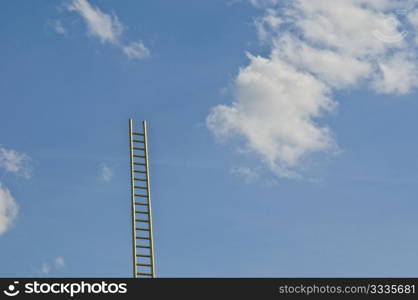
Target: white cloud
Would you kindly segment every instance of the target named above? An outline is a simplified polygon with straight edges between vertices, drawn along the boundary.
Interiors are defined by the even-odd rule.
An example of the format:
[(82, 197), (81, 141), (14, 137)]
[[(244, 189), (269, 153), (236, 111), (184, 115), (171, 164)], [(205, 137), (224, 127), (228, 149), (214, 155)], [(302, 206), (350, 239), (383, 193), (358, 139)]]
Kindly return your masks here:
[(51, 272), (51, 268), (49, 264), (47, 263), (43, 263), (41, 269), (41, 273), (45, 274), (49, 274)]
[(62, 35), (66, 34), (66, 30), (63, 25), (61, 21), (59, 20), (50, 20), (48, 23), (49, 26), (57, 33), (61, 35)]
[(54, 261), (54, 263), (55, 267), (60, 268), (66, 267), (64, 266), (66, 265), (65, 262), (64, 258), (60, 257), (57, 257)]
[(106, 182), (110, 182), (112, 179), (114, 175), (113, 170), (109, 167), (106, 165), (102, 164), (100, 168), (100, 175), (99, 177), (101, 181)]
[(9, 190), (0, 183), (0, 235), (6, 232), (12, 226), (14, 221), (17, 216), (18, 212), (19, 209), (17, 204), (11, 194)]
[(272, 6), (277, 5), (279, 1), (280, 0), (249, 0), (251, 4), (257, 7)]
[(390, 16), (382, 11), (371, 10), (366, 7), (367, 1), (347, 0), (336, 0), (332, 1), (322, 0), (307, 1), (307, 0), (294, 1), (293, 13), (296, 23), (296, 27), (305, 38), (307, 40), (325, 47), (339, 52), (361, 57), (380, 54), (384, 52), (387, 48), (396, 48), (400, 46), (399, 44), (387, 44), (375, 38), (371, 34), (373, 30), (378, 30), (387, 34), (395, 36), (399, 33), (396, 27), (386, 28), (386, 20)]
[(8, 172), (14, 173), (22, 176), (26, 178), (30, 178), (31, 174), (31, 170), (29, 166), (29, 162), (30, 158), (26, 154), (17, 152), (17, 151), (10, 149), (10, 150), (0, 147), (0, 168), (4, 169)]
[[(337, 89), (354, 88), (367, 83), (379, 93), (405, 94), (418, 87), (418, 63), (414, 53), (417, 49), (414, 41), (409, 38), (407, 33), (418, 18), (418, 10), (411, 6), (411, 1), (399, 2), (384, 0), (296, 0), (294, 1), (251, 1), (255, 6), (272, 5), (266, 11), (264, 17), (254, 19), (259, 38), (270, 43), (272, 52), (266, 57), (250, 56), (250, 63), (245, 67), (241, 68), (234, 82), (234, 99), (231, 105), (220, 105), (213, 108), (207, 119), (208, 126), (217, 138), (224, 139), (239, 137), (244, 140), (247, 149), (257, 154), (280, 177), (298, 177), (304, 157), (314, 153), (331, 151), (337, 147), (329, 128), (320, 124), (320, 118), (337, 107), (331, 93)], [(399, 11), (408, 8), (412, 21), (402, 23), (402, 16), (398, 16)]]
[(65, 261), (63, 257), (57, 257), (51, 262), (46, 262), (42, 264), (40, 271), (43, 274), (49, 274), (52, 272), (60, 270), (58, 269), (63, 269), (66, 265)]
[(370, 64), (355, 57), (349, 55), (326, 49), (320, 49), (312, 47), (307, 43), (287, 34), (282, 36), (274, 41), (275, 46), (271, 56), (276, 56), (288, 62), (300, 70), (308, 71), (313, 74), (322, 81), (335, 88), (340, 88), (353, 85), (360, 80), (368, 77), (372, 69)]
[(69, 11), (72, 11), (78, 13), (86, 23), (88, 31), (90, 35), (99, 39), (103, 43), (109, 43), (121, 49), (129, 58), (140, 59), (146, 58), (150, 55), (150, 51), (145, 46), (142, 42), (134, 42), (128, 45), (124, 45), (121, 40), (122, 35), (124, 31), (124, 26), (118, 19), (116, 15), (111, 15), (103, 12), (97, 7), (92, 6), (87, 0), (72, 0), (71, 4), (67, 7)]
[(127, 46), (123, 47), (123, 50), (126, 55), (130, 58), (144, 59), (150, 56), (150, 52), (148, 48), (146, 48), (142, 41), (137, 41), (139, 42), (133, 42)]
[(412, 10), (414, 11), (409, 11), (407, 14), (407, 18), (412, 27), (412, 33), (409, 33), (410, 36), (413, 36), (414, 40), (416, 45), (418, 45), (418, 10)]
[(73, 0), (71, 4), (67, 7), (71, 11), (75, 11), (80, 14), (83, 18), (87, 25), (88, 30), (91, 35), (97, 37), (103, 43), (107, 42), (114, 44), (118, 44), (121, 35), (123, 31), (123, 25), (119, 21), (116, 16), (112, 16), (108, 14), (102, 12), (98, 7), (94, 7), (86, 0)]
[(245, 167), (237, 167), (231, 169), (231, 173), (236, 176), (241, 178), (247, 183), (251, 183), (255, 181), (259, 178), (259, 174), (255, 171), (249, 168)]
[(416, 11), (415, 11), (407, 13), (407, 17), (409, 21), (414, 27), (418, 28), (418, 10)]
[(276, 58), (250, 57), (251, 61), (249, 66), (241, 70), (235, 81), (236, 97), (232, 106), (221, 105), (214, 108), (207, 121), (209, 128), (220, 138), (226, 138), (237, 135), (245, 138), (247, 148), (260, 156), (264, 162), (268, 164), (272, 170), (280, 176), (291, 177), (298, 175), (290, 169), (295, 167), (302, 158), (312, 152), (331, 150), (334, 145), (328, 129), (317, 125), (315, 121), (323, 112), (334, 110), (335, 104), (328, 96), (328, 89), (324, 84), (308, 74), (299, 72), (292, 66)]
[[(17, 151), (10, 149), (6, 149), (0, 146), (0, 168), (4, 169), (7, 172), (16, 174), (22, 176), (27, 179), (31, 177), (31, 170), (29, 164), (30, 158), (26, 154), (17, 152)], [(7, 231), (12, 225), (18, 214), (19, 208), (15, 200), (8, 189), (0, 183), (0, 235)]]
[(405, 94), (418, 85), (418, 65), (410, 62), (415, 60), (415, 54), (399, 52), (389, 57), (386, 60), (379, 63), (379, 72), (375, 75), (375, 79), (373, 82), (373, 87), (377, 92), (389, 94)]
[(267, 9), (265, 14), (263, 17), (259, 17), (254, 20), (254, 23), (256, 27), (258, 35), (258, 38), (263, 41), (266, 41), (271, 38), (270, 34), (268, 33), (276, 31), (283, 22), (283, 19), (278, 16), (278, 14), (277, 10), (272, 9), (268, 8), (270, 9)]

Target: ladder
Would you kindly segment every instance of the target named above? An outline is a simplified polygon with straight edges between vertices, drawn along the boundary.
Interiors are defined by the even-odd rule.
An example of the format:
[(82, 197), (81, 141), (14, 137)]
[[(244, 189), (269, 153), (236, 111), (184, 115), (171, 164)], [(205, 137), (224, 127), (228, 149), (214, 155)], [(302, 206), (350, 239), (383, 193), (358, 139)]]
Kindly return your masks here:
[(134, 131), (133, 120), (129, 118), (129, 133), (130, 155), (131, 195), (132, 238), (133, 270), (133, 277), (155, 278), (152, 224), (152, 217), (148, 158), (147, 139), (147, 130), (146, 121), (142, 121), (142, 132), (138, 132)]

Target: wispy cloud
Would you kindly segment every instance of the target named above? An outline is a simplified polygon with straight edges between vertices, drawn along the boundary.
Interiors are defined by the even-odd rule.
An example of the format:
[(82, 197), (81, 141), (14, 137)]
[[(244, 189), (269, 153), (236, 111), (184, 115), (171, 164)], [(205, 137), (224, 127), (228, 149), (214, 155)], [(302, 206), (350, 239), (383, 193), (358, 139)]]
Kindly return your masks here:
[(257, 32), (258, 36), (261, 41), (267, 41), (270, 37), (271, 39), (270, 32), (272, 30), (277, 30), (281, 24), (283, 24), (283, 20), (279, 15), (278, 11), (273, 9), (268, 8), (270, 9), (267, 9), (265, 14), (263, 17), (259, 17), (254, 20), (254, 24), (257, 30)]
[(257, 7), (261, 7), (275, 5), (280, 1), (278, 0), (249, 0), (251, 4)]
[(15, 200), (8, 189), (0, 183), (0, 236), (4, 233), (13, 225), (14, 221), (18, 214), (19, 208)]
[[(249, 0), (258, 7), (267, 7), (264, 16), (254, 19), (259, 38), (270, 44), (271, 50), (268, 56), (249, 55), (249, 64), (240, 69), (234, 81), (234, 99), (232, 104), (215, 106), (207, 118), (207, 125), (217, 138), (225, 140), (235, 137), (243, 138), (247, 149), (255, 153), (280, 177), (299, 177), (302, 163), (306, 157), (314, 153), (335, 151), (337, 147), (331, 129), (319, 122), (323, 116), (335, 110), (338, 105), (333, 96), (334, 91), (350, 88), (357, 88), (366, 82), (376, 93), (389, 94), (406, 94), (418, 87), (417, 42), (407, 31), (414, 32), (418, 29), (418, 11), (413, 1), (365, 0), (319, 0), (273, 1)], [(406, 10), (410, 18), (396, 15)]]
[(62, 35), (66, 34), (66, 30), (63, 25), (61, 21), (59, 20), (52, 20), (48, 21), (48, 26), (51, 28), (57, 33), (61, 35)]
[(31, 169), (29, 164), (30, 158), (26, 154), (17, 152), (17, 151), (10, 149), (6, 149), (0, 146), (0, 168), (2, 168), (6, 171), (12, 173), (20, 175), (26, 178), (30, 178), (31, 174)]
[(102, 12), (98, 7), (94, 7), (86, 0), (73, 0), (71, 4), (67, 7), (70, 11), (74, 11), (82, 16), (87, 26), (89, 34), (93, 36), (98, 38), (102, 43), (106, 43), (118, 44), (121, 35), (124, 29), (123, 25), (119, 21), (117, 17)]
[(247, 167), (235, 167), (230, 170), (231, 174), (232, 174), (244, 180), (244, 182), (249, 183), (255, 182), (259, 177), (259, 174), (255, 171)]
[(63, 257), (57, 257), (56, 259), (55, 257), (54, 263), (55, 267), (60, 268), (64, 268), (66, 264), (65, 265), (65, 261)]
[(64, 258), (60, 257), (56, 257), (52, 262), (46, 262), (42, 264), (40, 271), (41, 274), (46, 275), (51, 273), (52, 272), (57, 271), (61, 269), (65, 268), (66, 264)]
[(67, 6), (68, 10), (77, 13), (82, 17), (86, 24), (89, 35), (98, 39), (104, 44), (110, 44), (119, 48), (130, 58), (137, 59), (144, 59), (150, 56), (150, 52), (148, 48), (146, 48), (142, 41), (132, 42), (127, 45), (124, 44), (121, 40), (125, 27), (119, 20), (115, 14), (111, 15), (103, 12), (97, 7), (92, 6), (87, 0), (72, 0), (71, 4)]
[[(14, 150), (0, 147), (0, 169), (2, 169), (8, 173), (12, 173), (23, 177), (27, 179), (31, 178), (31, 168), (29, 163), (30, 159), (26, 154), (18, 152)], [(0, 182), (0, 235), (4, 233), (11, 228), (18, 214), (19, 207), (11, 193), (9, 189)]]
[(100, 168), (100, 172), (99, 179), (104, 182), (109, 182), (113, 179), (114, 173), (112, 169), (108, 166), (104, 164), (101, 164)]
[(47, 263), (43, 263), (41, 269), (41, 273), (45, 274), (49, 274), (51, 272), (51, 268), (49, 264)]
[(133, 42), (127, 46), (124, 46), (123, 49), (124, 53), (130, 58), (144, 59), (150, 56), (150, 52), (148, 48), (146, 48), (142, 41), (138, 41), (140, 42)]

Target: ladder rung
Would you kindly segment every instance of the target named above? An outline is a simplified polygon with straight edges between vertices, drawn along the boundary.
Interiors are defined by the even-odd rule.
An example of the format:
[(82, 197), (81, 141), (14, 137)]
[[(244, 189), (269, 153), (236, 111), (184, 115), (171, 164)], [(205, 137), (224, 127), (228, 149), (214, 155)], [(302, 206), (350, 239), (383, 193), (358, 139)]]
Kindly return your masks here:
[(136, 150), (145, 151), (145, 148), (135, 147), (133, 147), (133, 150)]
[(142, 133), (132, 132), (132, 135), (135, 135), (144, 136), (144, 133)]
[(143, 257), (148, 258), (146, 257), (150, 258), (151, 256), (150, 255), (140, 254), (136, 254), (137, 257)]
[(154, 276), (152, 274), (146, 273), (137, 273), (137, 275), (148, 276)]
[(137, 266), (151, 267), (153, 265), (149, 264), (146, 264), (138, 263)]
[(146, 166), (146, 164), (145, 163), (135, 162), (132, 164), (137, 165)]
[(136, 248), (150, 249), (150, 246), (137, 245)]
[(148, 198), (148, 195), (139, 194), (135, 194), (136, 197), (139, 197)]
[(150, 213), (147, 211), (135, 211), (135, 213), (148, 214)]
[(141, 231), (150, 231), (150, 229), (142, 228), (136, 228), (136, 230)]
[(136, 222), (140, 222), (149, 223), (150, 221), (149, 220), (141, 219), (135, 219)]
[(135, 189), (147, 189), (147, 187), (134, 186)]
[(142, 237), (136, 236), (136, 239), (146, 240), (150, 240), (150, 238), (148, 237)]
[(134, 138), (133, 142), (139, 143), (143, 143), (146, 141), (139, 140), (135, 140)]
[(148, 203), (143, 203), (135, 202), (135, 206), (136, 205), (148, 206)]
[(133, 155), (133, 157), (140, 158), (146, 158), (146, 156), (144, 155)]
[(146, 174), (147, 172), (146, 171), (134, 170), (135, 173), (139, 173)]
[(135, 181), (141, 181), (146, 182), (147, 180), (146, 179), (138, 178), (134, 178)]

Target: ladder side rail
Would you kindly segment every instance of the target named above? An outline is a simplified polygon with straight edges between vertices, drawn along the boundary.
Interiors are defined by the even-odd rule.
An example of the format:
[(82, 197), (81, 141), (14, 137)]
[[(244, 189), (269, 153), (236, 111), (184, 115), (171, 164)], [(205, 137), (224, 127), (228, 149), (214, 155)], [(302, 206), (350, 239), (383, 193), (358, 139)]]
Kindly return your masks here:
[(133, 266), (133, 278), (137, 277), (137, 257), (136, 236), (136, 225), (135, 218), (136, 220), (135, 205), (135, 187), (134, 189), (135, 184), (134, 167), (134, 156), (133, 133), (133, 120), (129, 118), (129, 137), (130, 159), (130, 182), (131, 180), (130, 187), (131, 207), (132, 229), (132, 244)]
[(145, 167), (146, 173), (146, 179), (147, 193), (148, 197), (147, 198), (149, 217), (149, 230), (150, 242), (151, 270), (151, 277), (154, 278), (155, 276), (154, 252), (153, 237), (152, 218), (151, 199), (150, 185), (149, 162), (148, 148), (147, 131), (147, 125), (145, 119), (142, 123), (143, 130), (144, 144)]

